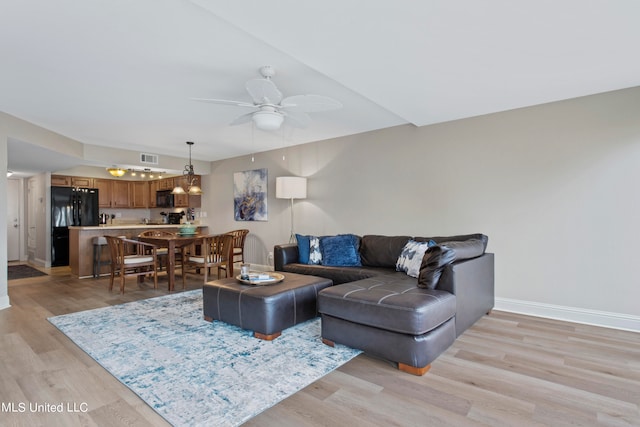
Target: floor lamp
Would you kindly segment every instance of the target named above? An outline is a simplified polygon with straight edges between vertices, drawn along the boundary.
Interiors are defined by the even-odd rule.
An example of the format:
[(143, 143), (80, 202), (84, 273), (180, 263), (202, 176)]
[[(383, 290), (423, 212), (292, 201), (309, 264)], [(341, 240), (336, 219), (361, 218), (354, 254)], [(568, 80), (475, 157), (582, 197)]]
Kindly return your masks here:
[(276, 178), (276, 198), (285, 199), (290, 199), (291, 223), (290, 243), (295, 243), (296, 239), (294, 231), (294, 218), (293, 203), (294, 199), (305, 199), (307, 196), (307, 179), (303, 177), (287, 176)]

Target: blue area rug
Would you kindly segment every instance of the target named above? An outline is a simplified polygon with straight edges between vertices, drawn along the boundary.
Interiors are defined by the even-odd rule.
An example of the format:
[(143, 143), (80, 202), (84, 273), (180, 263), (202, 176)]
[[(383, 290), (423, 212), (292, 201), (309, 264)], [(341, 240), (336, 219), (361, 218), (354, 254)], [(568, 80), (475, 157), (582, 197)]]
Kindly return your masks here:
[(285, 330), (280, 337), (272, 341), (255, 339), (251, 332), (217, 321), (211, 323), (203, 320), (201, 289), (109, 307), (53, 317), (47, 319), (119, 380), (133, 391), (170, 423), (176, 426), (231, 426), (241, 424), (350, 360), (361, 352), (343, 346), (329, 347), (320, 341), (320, 319), (315, 319)]

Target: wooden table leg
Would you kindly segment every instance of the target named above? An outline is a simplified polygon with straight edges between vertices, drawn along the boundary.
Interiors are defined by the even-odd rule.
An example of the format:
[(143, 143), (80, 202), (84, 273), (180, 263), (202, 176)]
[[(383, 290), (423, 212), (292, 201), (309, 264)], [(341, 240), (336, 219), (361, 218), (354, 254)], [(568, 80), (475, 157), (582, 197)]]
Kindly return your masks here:
[(169, 239), (168, 247), (167, 260), (168, 264), (167, 271), (169, 287), (169, 291), (173, 291), (175, 286), (175, 247), (176, 249), (175, 241)]

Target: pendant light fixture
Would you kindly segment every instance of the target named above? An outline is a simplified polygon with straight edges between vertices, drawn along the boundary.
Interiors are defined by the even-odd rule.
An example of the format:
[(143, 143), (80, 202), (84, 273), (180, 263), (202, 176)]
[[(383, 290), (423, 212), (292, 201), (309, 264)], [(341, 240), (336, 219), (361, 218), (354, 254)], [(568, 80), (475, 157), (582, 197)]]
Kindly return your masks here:
[(185, 142), (189, 147), (189, 164), (185, 166), (183, 173), (183, 178), (187, 184), (187, 188), (186, 192), (181, 185), (176, 185), (174, 189), (172, 190), (172, 194), (180, 194), (199, 195), (203, 194), (201, 188), (197, 185), (194, 170), (191, 159), (191, 148), (194, 142), (190, 141)]

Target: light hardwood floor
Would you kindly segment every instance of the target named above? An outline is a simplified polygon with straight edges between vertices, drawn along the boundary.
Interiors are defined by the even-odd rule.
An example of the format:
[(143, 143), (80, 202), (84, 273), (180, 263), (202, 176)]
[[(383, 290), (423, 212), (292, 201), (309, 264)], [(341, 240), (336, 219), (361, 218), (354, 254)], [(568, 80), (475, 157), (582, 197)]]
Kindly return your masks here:
[[(437, 359), (424, 377), (418, 377), (397, 371), (390, 363), (362, 355), (246, 423), (247, 426), (527, 426), (576, 426), (640, 426), (640, 334), (493, 311), (460, 336), (452, 347)], [(134, 279), (128, 279), (125, 296), (107, 292), (107, 278), (75, 280), (63, 269), (52, 269), (49, 276), (9, 281), (11, 307), (0, 312), (0, 426), (160, 426), (168, 424), (132, 392), (109, 374), (47, 321), (46, 317), (122, 303), (166, 294), (166, 278), (160, 278), (160, 290), (153, 290), (151, 284), (139, 288)], [(64, 413), (30, 412), (28, 405), (33, 403), (54, 405), (64, 403)], [(187, 289), (199, 289), (203, 281), (191, 277)], [(20, 403), (27, 405), (25, 412), (20, 412)]]

